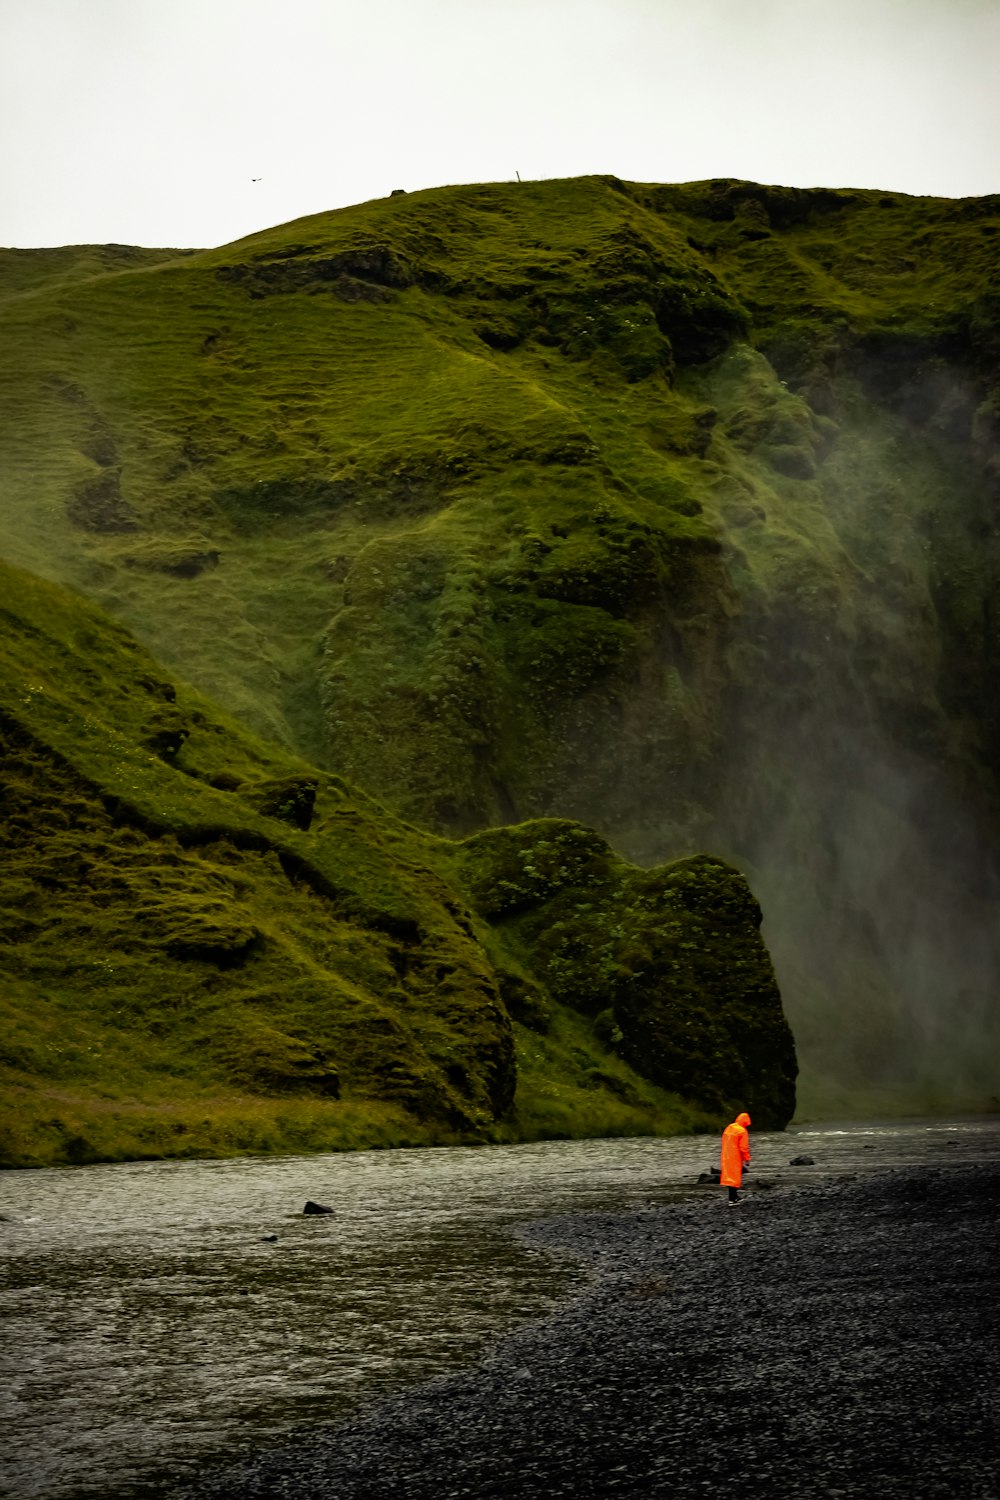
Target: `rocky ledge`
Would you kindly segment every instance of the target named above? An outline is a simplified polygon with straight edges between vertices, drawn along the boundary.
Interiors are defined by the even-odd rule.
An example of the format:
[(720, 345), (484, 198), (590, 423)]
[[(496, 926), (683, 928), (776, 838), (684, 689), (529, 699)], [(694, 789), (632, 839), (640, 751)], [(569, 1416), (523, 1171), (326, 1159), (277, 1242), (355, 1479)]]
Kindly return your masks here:
[(751, 1191), (739, 1207), (729, 1208), (721, 1191), (623, 1213), (574, 1215), (535, 1222), (522, 1230), (534, 1243), (587, 1258), (595, 1273), (589, 1289), (555, 1315), (503, 1341), (474, 1372), (440, 1379), (380, 1404), (343, 1425), (297, 1434), (296, 1441), (236, 1467), (202, 1474), (196, 1492), (204, 1500), (247, 1500), (282, 1495), (360, 1500), (532, 1497), (719, 1497), (738, 1494), (741, 1500), (814, 1500), (818, 1497), (997, 1500), (996, 1392), (1000, 1378), (1000, 1305), (995, 1295), (1000, 1164), (985, 1167), (887, 1171), (800, 1188)]

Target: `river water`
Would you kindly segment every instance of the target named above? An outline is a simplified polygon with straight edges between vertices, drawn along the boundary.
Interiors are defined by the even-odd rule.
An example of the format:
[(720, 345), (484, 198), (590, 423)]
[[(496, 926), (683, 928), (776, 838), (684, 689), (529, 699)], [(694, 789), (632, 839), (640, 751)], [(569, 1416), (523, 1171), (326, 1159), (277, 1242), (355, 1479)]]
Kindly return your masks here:
[[(693, 1191), (698, 1173), (717, 1163), (717, 1143), (704, 1137), (553, 1142), (512, 1147), (417, 1150), (229, 1161), (144, 1163), (0, 1173), (0, 1494), (27, 1500), (160, 1495), (216, 1456), (234, 1457), (280, 1440), (293, 1426), (330, 1421), (384, 1392), (472, 1362), (489, 1342), (525, 1320), (542, 1316), (583, 1281), (582, 1268), (525, 1245), (511, 1230), (514, 1224), (551, 1213), (662, 1202)], [(811, 1126), (752, 1137), (755, 1173), (778, 1186), (889, 1166), (1000, 1160), (1000, 1118)], [(331, 1215), (303, 1217), (307, 1198), (332, 1206)], [(813, 1155), (816, 1166), (791, 1168), (791, 1157)]]

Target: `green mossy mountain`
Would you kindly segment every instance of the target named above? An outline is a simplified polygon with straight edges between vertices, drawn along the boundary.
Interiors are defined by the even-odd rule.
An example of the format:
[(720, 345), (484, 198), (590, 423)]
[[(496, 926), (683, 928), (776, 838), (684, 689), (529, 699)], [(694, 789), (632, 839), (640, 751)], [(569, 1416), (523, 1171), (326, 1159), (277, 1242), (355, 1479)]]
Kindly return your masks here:
[(801, 1055), (805, 1109), (980, 1107), (998, 1092), (996, 861), (1000, 592), (996, 514), (1000, 476), (1000, 298), (996, 293), (1000, 199), (937, 200), (874, 192), (788, 189), (727, 180), (671, 186), (593, 179), (432, 189), (303, 219), (212, 251), (6, 251), (0, 259), (0, 512), (9, 559), (87, 594), (134, 631), (161, 663), (310, 770), (355, 782), (412, 825), (451, 839), (540, 818), (579, 820), (643, 867), (706, 850), (745, 871), (764, 908), (765, 930)]
[(649, 873), (626, 866), (598, 836), (569, 822), (538, 822), (453, 844), (405, 824), (349, 784), (257, 739), (182, 685), (172, 683), (123, 627), (61, 588), (0, 564), (0, 745), (1, 1164), (18, 1165), (131, 1157), (533, 1138), (537, 1136), (705, 1129), (742, 1099), (762, 1118), (784, 1125), (794, 1108), (795, 1053), (760, 930), (760, 912), (740, 874), (716, 861), (683, 860)]

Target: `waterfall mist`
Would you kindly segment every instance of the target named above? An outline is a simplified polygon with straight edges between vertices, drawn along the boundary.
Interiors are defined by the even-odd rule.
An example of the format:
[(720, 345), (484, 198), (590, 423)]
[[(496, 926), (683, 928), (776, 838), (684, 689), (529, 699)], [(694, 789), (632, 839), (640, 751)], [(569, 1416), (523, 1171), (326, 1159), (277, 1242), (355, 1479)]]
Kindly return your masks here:
[(799, 1112), (1000, 1108), (1000, 894), (992, 628), (998, 577), (993, 499), (968, 437), (975, 404), (967, 385), (936, 371), (932, 381), (907, 377), (904, 415), (866, 406), (859, 386), (842, 386), (838, 436), (809, 499), (828, 531), (824, 540), (817, 523), (770, 594), (744, 594), (744, 612), (735, 632), (738, 649), (756, 648), (757, 667), (734, 693), (725, 734), (714, 835), (747, 870), (765, 913), (765, 930), (801, 1061)]
[(1000, 1014), (996, 990), (1000, 967), (1000, 882), (990, 838), (974, 807), (956, 792), (941, 769), (895, 748), (874, 730), (833, 723), (818, 709), (775, 745), (763, 733), (750, 755), (766, 763), (770, 794), (738, 842), (765, 915), (764, 933), (773, 957), (800, 1059), (799, 1115), (865, 1109), (996, 1108), (1000, 1094)]

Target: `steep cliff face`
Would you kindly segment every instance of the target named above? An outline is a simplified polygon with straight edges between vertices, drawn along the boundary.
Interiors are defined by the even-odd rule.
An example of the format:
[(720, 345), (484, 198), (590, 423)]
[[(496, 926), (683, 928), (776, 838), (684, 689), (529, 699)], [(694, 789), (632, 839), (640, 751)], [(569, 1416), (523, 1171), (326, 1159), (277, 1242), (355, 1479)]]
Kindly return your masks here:
[[(349, 784), (249, 735), (183, 686), (175, 686), (123, 628), (63, 590), (0, 563), (0, 1022), (0, 1164), (11, 1165), (133, 1157), (660, 1131), (709, 1127), (738, 1098), (783, 1124), (794, 1106), (794, 1052), (747, 894), (743, 939), (759, 987), (747, 986), (728, 940), (729, 906), (742, 878), (726, 868), (640, 872), (618, 861), (598, 836), (572, 823), (559, 824), (553, 846), (587, 850), (586, 862), (553, 871), (551, 886), (524, 896), (538, 923), (549, 896), (586, 901), (587, 923), (605, 941), (583, 1003), (545, 955), (515, 943), (504, 927), (508, 844), (543, 863), (547, 824), (505, 831), (475, 853), (402, 823)], [(640, 1020), (671, 1001), (660, 1050), (643, 1054), (592, 1019), (634, 980)], [(779, 1043), (769, 1076), (733, 1067), (735, 1034), (771, 1027)], [(630, 924), (655, 934), (663, 974), (647, 996), (639, 955), (618, 940)], [(665, 890), (683, 877), (690, 896), (722, 923), (672, 910)], [(716, 1051), (677, 1048), (697, 1017), (711, 1026)], [(698, 984), (669, 962), (696, 943), (700, 951)]]
[(670, 187), (591, 179), (415, 193), (288, 225), (232, 246), (127, 270), (87, 252), (46, 264), (13, 258), (3, 320), (3, 516), (11, 557), (97, 596), (168, 663), (259, 730), (366, 787), (420, 826), (453, 835), (544, 816), (580, 818), (641, 865), (704, 849), (740, 864), (763, 903), (764, 927), (803, 1059), (806, 1109), (982, 1104), (999, 1089), (993, 996), (1000, 953), (985, 915), (1000, 893), (995, 865), (998, 436), (996, 250), (1000, 205), (719, 182)]

